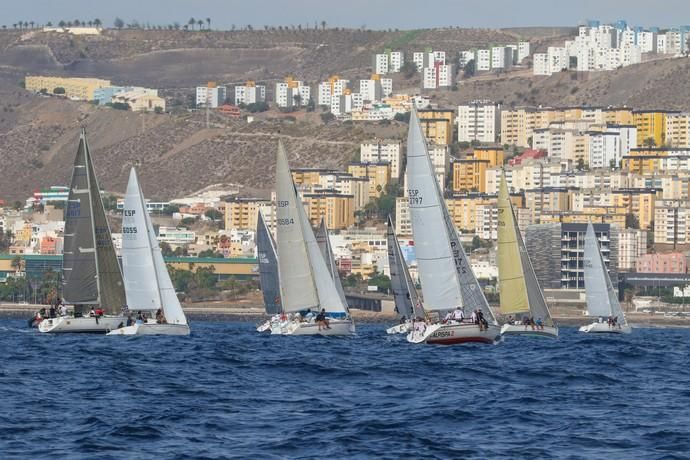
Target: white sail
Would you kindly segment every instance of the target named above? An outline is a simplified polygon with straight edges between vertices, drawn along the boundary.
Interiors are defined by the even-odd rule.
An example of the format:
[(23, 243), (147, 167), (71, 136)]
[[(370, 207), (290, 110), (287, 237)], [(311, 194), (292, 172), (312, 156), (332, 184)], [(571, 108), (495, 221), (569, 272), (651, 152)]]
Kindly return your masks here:
[(329, 271), (334, 282), (339, 295), (342, 301), (343, 305), (347, 305), (346, 299), (340, 276), (335, 260), (329, 237), (329, 233), (324, 218), (322, 218), (321, 222), (316, 234), (316, 239)]
[(391, 216), (389, 214), (388, 218), (387, 239), (387, 243), (391, 288), (394, 297), (395, 307), (399, 316), (409, 319), (415, 317), (424, 317), (424, 310), (411, 277), (395, 233)]
[(278, 148), (276, 170), (276, 200), (277, 246), (281, 299), (284, 312), (294, 312), (319, 306), (319, 299), (314, 281), (299, 208), (304, 213), (303, 206), (294, 185), (283, 145), (279, 142)]
[(338, 290), (324, 258), (315, 236), (301, 200), (297, 195), (297, 200), (299, 205), (298, 212), (303, 230), (304, 237), (312, 273), (317, 292), (319, 304), (319, 308), (325, 309), (329, 313), (343, 313), (347, 312), (347, 306), (344, 298), (340, 296)]
[(162, 307), (161, 297), (159, 292), (151, 249), (151, 241), (148, 235), (148, 229), (146, 221), (146, 211), (140, 195), (140, 189), (135, 169), (131, 168), (130, 175), (124, 202), (122, 229), (122, 250), (121, 250), (126, 297), (129, 308), (135, 310), (156, 310)]
[(617, 297), (600, 250), (598, 241), (596, 237), (593, 225), (589, 222), (585, 237), (584, 258), (583, 258), (587, 311), (588, 315), (593, 316), (601, 316), (605, 317), (612, 316), (617, 316), (620, 324), (625, 324), (626, 320)]
[(131, 168), (123, 214), (123, 264), (127, 299), (130, 309), (143, 309), (154, 310), (161, 308), (168, 324), (187, 324), (187, 320), (175, 291), (164, 261), (163, 255), (156, 237), (152, 222), (146, 208), (143, 194), (141, 190), (135, 168)]
[[(425, 310), (448, 310), (464, 305), (457, 270), (462, 268), (457, 266), (455, 255), (459, 256), (458, 248), (451, 248), (451, 235), (445, 221), (444, 204), (435, 176), (424, 137), (415, 110), (411, 114), (407, 148), (407, 162), (408, 194), (411, 220), (423, 296)], [(468, 265), (464, 270), (471, 270)]]

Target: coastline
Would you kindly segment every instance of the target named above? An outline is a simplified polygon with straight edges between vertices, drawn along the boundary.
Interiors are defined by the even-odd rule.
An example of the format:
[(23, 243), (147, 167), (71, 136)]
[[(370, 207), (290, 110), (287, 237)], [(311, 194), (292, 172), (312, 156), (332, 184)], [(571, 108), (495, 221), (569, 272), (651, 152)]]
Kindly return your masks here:
[[(240, 301), (232, 304), (225, 302), (214, 302), (187, 304), (183, 304), (183, 308), (190, 321), (200, 320), (207, 321), (235, 321), (257, 323), (262, 322), (268, 318), (264, 311), (263, 306), (248, 302)], [(657, 314), (631, 312), (626, 314), (629, 324), (634, 328), (690, 328), (690, 317), (669, 317)], [(48, 308), (45, 305), (0, 303), (0, 319), (27, 319), (35, 312), (42, 308)], [(388, 313), (352, 309), (351, 313), (355, 322), (367, 324), (392, 324), (397, 321), (395, 315)], [(555, 315), (554, 320), (559, 326), (570, 327), (576, 327), (591, 323), (594, 319), (581, 315)]]

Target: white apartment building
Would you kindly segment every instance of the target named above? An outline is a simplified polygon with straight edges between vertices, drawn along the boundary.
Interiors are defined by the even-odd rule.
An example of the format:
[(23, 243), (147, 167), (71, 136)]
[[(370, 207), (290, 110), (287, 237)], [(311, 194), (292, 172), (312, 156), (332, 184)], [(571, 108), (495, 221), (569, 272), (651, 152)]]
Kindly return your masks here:
[(643, 230), (633, 229), (622, 229), (618, 228), (618, 271), (634, 271), (636, 266), (636, 262), (639, 257), (647, 253), (647, 232)]
[(277, 107), (286, 108), (298, 106), (305, 106), (308, 104), (311, 97), (311, 88), (300, 81), (289, 79), (287, 81), (277, 83), (275, 89), (275, 100)]
[(475, 218), (474, 220), (475, 224), (474, 233), (482, 239), (495, 241), (498, 237), (498, 207), (494, 205), (479, 204), (475, 208)]
[(394, 51), (386, 50), (386, 52), (377, 54), (374, 55), (372, 67), (375, 74), (383, 75), (390, 73), (398, 73), (404, 64), (404, 53), (400, 51)]
[(409, 197), (405, 196), (396, 198), (396, 212), (395, 223), (396, 231), (398, 235), (404, 235), (411, 236), (412, 232), (409, 208)]
[(378, 54), (375, 54), (373, 58), (373, 65), (372, 65), (374, 73), (382, 75), (389, 73), (389, 58), (387, 53), (382, 53)]
[(364, 80), (360, 80), (359, 85), (359, 91), (364, 101), (374, 102), (382, 100), (385, 97), (389, 97), (392, 93), (393, 87), (393, 83), (392, 79), (386, 78), (382, 78), (378, 75), (373, 75), (372, 79)]
[(477, 141), (485, 143), (494, 143), (499, 141), (500, 129), (500, 104), (489, 101), (473, 101), (472, 103), (458, 106), (458, 112), (456, 120), (458, 132), (458, 142), (468, 142)]
[(588, 132), (589, 146), (589, 163), (590, 168), (601, 168), (613, 166), (614, 168), (619, 165), (620, 157), (620, 134), (612, 132)]
[(196, 107), (207, 106), (211, 108), (216, 108), (224, 104), (226, 99), (227, 89), (225, 86), (215, 86), (215, 84), (210, 84), (207, 86), (200, 86), (196, 88)]
[(524, 59), (530, 55), (530, 42), (526, 41), (522, 41), (518, 43), (517, 48), (517, 60), (516, 64), (521, 64)]
[(492, 62), (491, 57), (491, 51), (487, 49), (481, 49), (476, 51), (476, 56), (475, 67), (476, 71), (487, 71), (491, 70), (491, 66)]
[(546, 76), (550, 75), (548, 56), (547, 53), (535, 53), (533, 56), (533, 75), (539, 75)]
[(466, 51), (461, 51), (459, 54), (459, 66), (462, 67), (466, 66), (470, 61), (475, 60), (475, 52), (470, 50)]
[(446, 55), (445, 51), (428, 51), (424, 52), (413, 52), (413, 61), (417, 67), (418, 71), (422, 72), (424, 68), (431, 67), (438, 63), (445, 65), (446, 63)]
[(491, 69), (504, 69), (512, 67), (514, 60), (514, 52), (512, 47), (508, 46), (499, 46), (497, 47), (492, 47), (490, 51), (491, 51)]
[(425, 67), (423, 70), (423, 88), (426, 89), (448, 88), (452, 86), (454, 81), (454, 76), (455, 70), (453, 65), (447, 65), (438, 63), (431, 67)]
[(339, 96), (335, 96), (331, 98), (330, 110), (333, 115), (340, 116), (356, 111), (361, 111), (364, 105), (364, 101), (360, 93), (353, 93), (348, 90), (345, 93)]
[(244, 85), (239, 85), (235, 87), (235, 105), (245, 104), (246, 105), (266, 101), (266, 87), (263, 85), (257, 85), (253, 82), (248, 82)]
[(672, 243), (685, 244), (688, 240), (688, 221), (690, 218), (690, 203), (680, 200), (657, 200), (655, 203), (654, 218), (654, 244), (674, 244)]
[(333, 104), (333, 100), (344, 94), (344, 93), (348, 88), (349, 84), (349, 80), (333, 77), (327, 81), (321, 82), (318, 86), (318, 90), (317, 105), (329, 106)]
[(391, 178), (395, 180), (399, 180), (401, 172), (402, 162), (402, 146), (400, 141), (390, 140), (384, 140), (376, 142), (362, 143), (360, 147), (360, 161), (363, 163), (374, 163), (389, 162), (391, 170)]

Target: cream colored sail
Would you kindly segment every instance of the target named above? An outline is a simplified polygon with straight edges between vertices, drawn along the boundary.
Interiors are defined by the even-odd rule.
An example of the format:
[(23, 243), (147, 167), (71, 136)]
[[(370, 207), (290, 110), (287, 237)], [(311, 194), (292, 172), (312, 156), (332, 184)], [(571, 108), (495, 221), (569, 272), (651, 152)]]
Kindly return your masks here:
[(501, 313), (505, 315), (510, 314), (525, 313), (530, 311), (529, 303), (520, 251), (518, 243), (518, 232), (513, 213), (505, 180), (503, 176), (500, 183), (498, 199), (498, 245), (497, 256), (500, 294), (500, 305)]

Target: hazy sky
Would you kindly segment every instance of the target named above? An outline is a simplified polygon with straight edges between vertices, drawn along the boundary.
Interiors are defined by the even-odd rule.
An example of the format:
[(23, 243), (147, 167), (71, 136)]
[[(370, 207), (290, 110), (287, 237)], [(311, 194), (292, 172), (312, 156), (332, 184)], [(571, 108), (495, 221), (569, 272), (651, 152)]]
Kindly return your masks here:
[(63, 19), (90, 19), (98, 17), (107, 25), (111, 26), (114, 18), (119, 16), (126, 21), (166, 25), (175, 21), (185, 24), (190, 18), (212, 18), (212, 27), (227, 28), (249, 24), (253, 26), (311, 24), (324, 19), (331, 26), (359, 27), (365, 25), (369, 28), (422, 28), (449, 25), (471, 27), (500, 27), (546, 25), (575, 25), (589, 18), (609, 22), (624, 18), (632, 25), (655, 26), (673, 26), (690, 23), (690, 0), (423, 0), (216, 0), (0, 0), (0, 24), (10, 25), (20, 20), (41, 23)]

